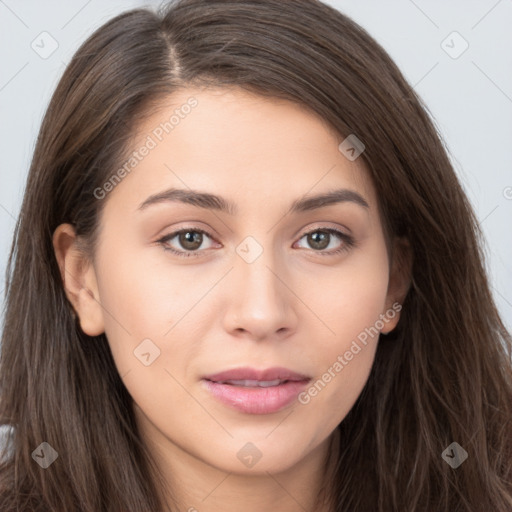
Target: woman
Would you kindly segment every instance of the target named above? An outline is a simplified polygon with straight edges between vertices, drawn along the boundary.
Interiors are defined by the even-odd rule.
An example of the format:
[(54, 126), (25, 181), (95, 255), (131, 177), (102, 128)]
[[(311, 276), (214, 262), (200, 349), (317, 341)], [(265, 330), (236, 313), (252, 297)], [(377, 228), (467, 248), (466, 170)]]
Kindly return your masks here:
[(220, 1), (180, 0), (158, 15), (144, 9), (123, 13), (96, 31), (74, 55), (52, 98), (37, 142), (10, 260), (0, 372), (1, 424), (11, 425), (9, 450), (0, 469), (1, 510), (57, 511), (261, 511), (507, 511), (512, 509), (512, 398), (511, 339), (499, 318), (484, 270), (477, 223), (427, 111), (387, 54), (362, 28), (332, 8), (313, 0)]

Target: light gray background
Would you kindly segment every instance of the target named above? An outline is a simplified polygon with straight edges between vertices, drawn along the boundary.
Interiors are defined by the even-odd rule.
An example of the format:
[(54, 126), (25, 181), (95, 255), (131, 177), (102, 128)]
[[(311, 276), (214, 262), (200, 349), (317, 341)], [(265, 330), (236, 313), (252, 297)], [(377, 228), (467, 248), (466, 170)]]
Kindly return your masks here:
[[(353, 18), (384, 46), (426, 103), (448, 148), (455, 168), (476, 211), (487, 240), (487, 264), (496, 301), (508, 328), (512, 328), (512, 33), (512, 0), (390, 0), (332, 0), (327, 2)], [(161, 3), (130, 0), (74, 0), (70, 1), (0, 0), (0, 261), (2, 306), (5, 268), (16, 218), (20, 208), (23, 190), (35, 142), (45, 108), (66, 64), (78, 47), (92, 31), (120, 12), (136, 7)], [(45, 60), (30, 47), (32, 43), (44, 46), (40, 34), (46, 30), (58, 43), (58, 48)], [(466, 43), (470, 45), (465, 52), (454, 59)], [(49, 49), (49, 39), (44, 48)]]

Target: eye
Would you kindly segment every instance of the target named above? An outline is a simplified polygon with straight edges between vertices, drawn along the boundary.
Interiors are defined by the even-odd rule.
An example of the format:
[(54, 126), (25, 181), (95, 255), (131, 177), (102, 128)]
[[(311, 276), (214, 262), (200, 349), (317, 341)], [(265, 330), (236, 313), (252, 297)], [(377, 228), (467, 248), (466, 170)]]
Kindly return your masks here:
[[(314, 251), (322, 255), (332, 255), (340, 253), (349, 249), (354, 245), (354, 239), (350, 236), (338, 230), (331, 228), (320, 228), (310, 231), (304, 234), (299, 241), (305, 238), (307, 243)], [(338, 239), (338, 243), (336, 246), (335, 239), (333, 245), (333, 238)], [(331, 251), (324, 251), (330, 247)]]
[[(212, 245), (202, 248), (205, 236), (212, 239), (212, 236), (207, 232), (201, 229), (195, 228), (185, 228), (167, 235), (158, 240), (157, 243), (160, 243), (164, 249), (182, 257), (192, 257), (199, 256), (200, 250), (210, 249)], [(176, 238), (175, 244), (178, 244), (179, 247), (174, 246), (170, 243)]]
[[(206, 237), (212, 240), (214, 238), (207, 231), (197, 228), (185, 228), (164, 236), (157, 241), (165, 250), (182, 257), (199, 257), (204, 250), (212, 248), (212, 242), (204, 248), (203, 244)], [(321, 255), (330, 256), (346, 251), (355, 245), (354, 239), (350, 236), (338, 230), (331, 228), (319, 228), (303, 234), (299, 241), (305, 238), (310, 247), (315, 252)], [(339, 239), (336, 246), (335, 239)], [(326, 251), (329, 247), (332, 250)]]

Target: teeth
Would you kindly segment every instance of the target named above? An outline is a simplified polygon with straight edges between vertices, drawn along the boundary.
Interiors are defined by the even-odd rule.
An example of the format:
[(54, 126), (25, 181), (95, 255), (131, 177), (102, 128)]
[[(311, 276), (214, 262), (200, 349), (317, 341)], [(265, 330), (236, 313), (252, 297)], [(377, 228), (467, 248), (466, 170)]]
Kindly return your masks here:
[(279, 379), (274, 380), (270, 381), (246, 380), (232, 380), (221, 382), (224, 384), (228, 384), (236, 386), (249, 387), (267, 387), (276, 386), (284, 382)]

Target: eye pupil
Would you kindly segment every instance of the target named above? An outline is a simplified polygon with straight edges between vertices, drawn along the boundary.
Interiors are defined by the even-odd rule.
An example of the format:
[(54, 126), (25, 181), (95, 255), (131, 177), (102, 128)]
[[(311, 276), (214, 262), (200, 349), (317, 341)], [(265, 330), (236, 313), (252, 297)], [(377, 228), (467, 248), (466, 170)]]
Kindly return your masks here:
[(325, 249), (329, 245), (329, 241), (330, 233), (323, 231), (315, 231), (315, 232), (308, 234), (308, 242), (313, 248), (318, 249)]
[(201, 246), (202, 242), (202, 233), (195, 231), (184, 231), (179, 236), (179, 241), (183, 248), (190, 250), (196, 250)]

